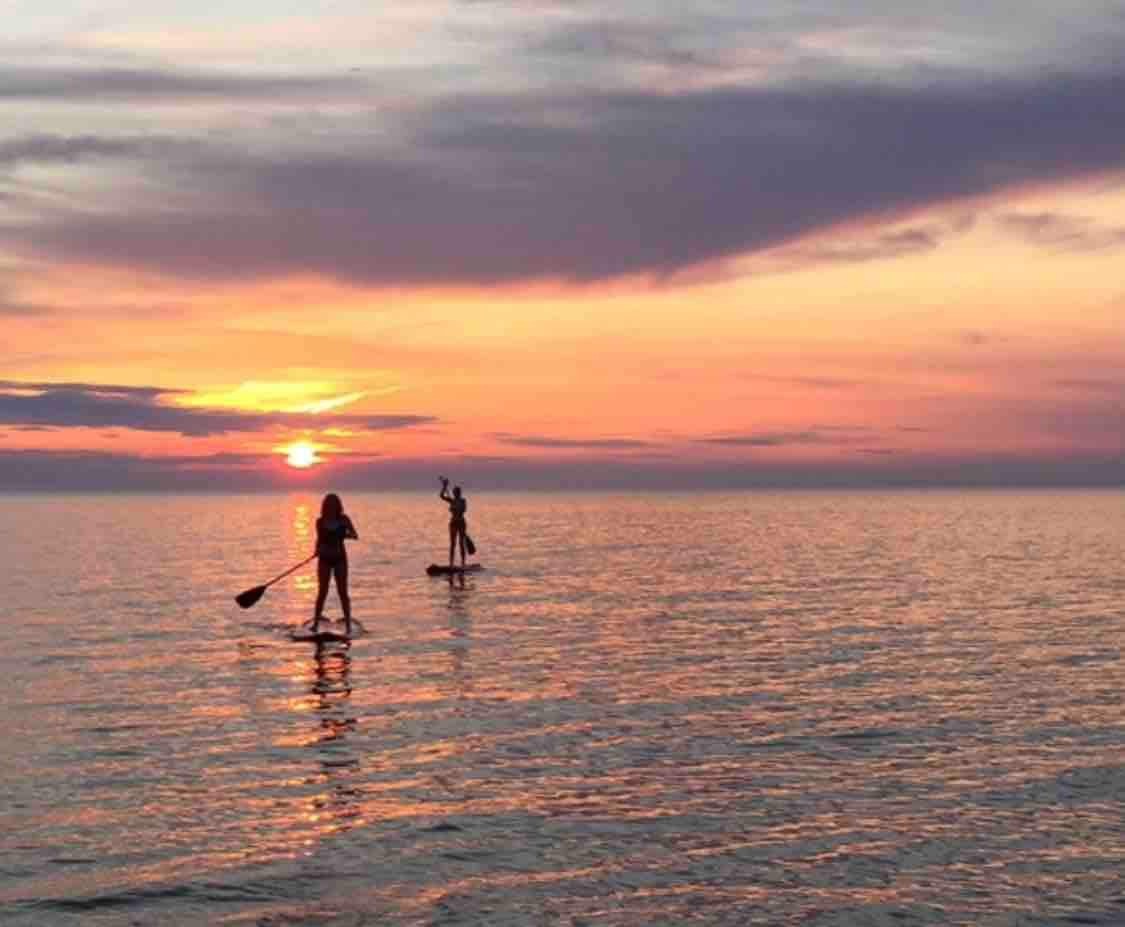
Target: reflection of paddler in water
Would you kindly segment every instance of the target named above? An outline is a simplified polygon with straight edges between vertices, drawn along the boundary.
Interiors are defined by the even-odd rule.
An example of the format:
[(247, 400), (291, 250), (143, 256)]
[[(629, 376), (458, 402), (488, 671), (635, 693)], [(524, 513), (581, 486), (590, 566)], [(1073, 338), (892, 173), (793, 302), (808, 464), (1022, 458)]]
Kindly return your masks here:
[[(318, 697), (317, 709), (323, 712), (331, 708), (337, 703), (346, 703), (352, 692), (352, 685), (350, 676), (351, 660), (346, 649), (330, 648), (318, 642), (314, 655), (315, 664), (314, 677), (310, 690), (312, 694)], [(354, 726), (354, 719), (349, 719), (349, 723)]]
[(467, 500), (463, 497), (460, 486), (454, 486), (451, 496), (448, 490), (449, 480), (444, 477), (440, 477), (442, 485), (439, 497), (448, 503), (450, 511), (449, 534), (450, 538), (449, 555), (449, 568), (453, 570), (455, 549), (459, 549), (462, 569), (466, 564), (466, 547), (470, 553), (475, 553), (475, 547), (468, 536), (465, 515), (467, 508)]
[[(455, 585), (452, 575), (450, 581), (449, 619), (451, 668), (451, 678), (454, 696), (460, 701), (466, 701), (471, 684), (470, 650), (471, 644), (472, 620), (468, 605), (471, 592), (465, 585), (465, 575), (460, 574)], [(457, 709), (455, 713), (462, 714), (462, 709)]]
[(352, 689), (350, 657), (346, 650), (327, 648), (319, 643), (316, 648), (314, 677), (310, 691), (318, 699), (313, 711), (319, 716), (319, 734), (309, 745), (315, 752), (320, 768), (319, 782), (330, 790), (310, 798), (310, 804), (320, 813), (328, 812), (324, 817), (331, 830), (344, 831), (355, 825), (352, 819), (361, 818), (362, 812), (359, 800), (362, 796), (353, 779), (360, 767), (360, 761), (348, 739), (357, 730), (358, 722), (350, 707)]
[(341, 500), (334, 492), (324, 496), (321, 509), (321, 514), (316, 523), (316, 550), (318, 569), (318, 589), (312, 626), (313, 633), (318, 632), (331, 579), (335, 578), (337, 591), (344, 616), (346, 632), (349, 636), (352, 631), (351, 605), (348, 590), (348, 561), (344, 542), (348, 539), (358, 539), (358, 535), (351, 520), (344, 512)]

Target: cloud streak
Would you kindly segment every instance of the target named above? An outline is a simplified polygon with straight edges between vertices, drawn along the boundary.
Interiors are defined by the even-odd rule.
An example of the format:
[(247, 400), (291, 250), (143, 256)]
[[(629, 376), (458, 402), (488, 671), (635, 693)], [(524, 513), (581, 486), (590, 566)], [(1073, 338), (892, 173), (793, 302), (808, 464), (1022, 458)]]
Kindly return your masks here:
[(499, 442), (507, 445), (533, 448), (556, 449), (628, 450), (649, 448), (653, 446), (651, 442), (637, 439), (619, 438), (569, 438), (534, 435), (517, 435), (502, 433), (491, 436)]
[(947, 240), (970, 229), (975, 222), (972, 216), (964, 216), (946, 225), (932, 224), (879, 232), (874, 230), (865, 237), (854, 237), (815, 244), (784, 247), (768, 253), (767, 267), (790, 271), (821, 264), (857, 264), (910, 256), (935, 251)]
[(1125, 396), (1125, 381), (1119, 379), (1087, 377), (1083, 378), (1067, 378), (1053, 380), (1052, 384), (1061, 388), (1086, 393), (1105, 395)]
[(0, 381), (0, 427), (23, 428), (122, 428), (151, 432), (169, 432), (196, 437), (239, 432), (258, 432), (280, 427), (309, 428), (347, 427), (372, 431), (395, 430), (436, 423), (437, 419), (423, 415), (359, 415), (283, 413), (254, 413), (186, 407), (167, 404), (165, 400), (186, 392), (154, 388), (75, 383), (26, 383), (18, 381)]
[(67, 135), (40, 133), (16, 138), (0, 143), (0, 168), (10, 168), (30, 164), (73, 164), (91, 159), (146, 159), (150, 161), (164, 161), (175, 151), (194, 148), (194, 144), (153, 137), (104, 137), (93, 135)]
[(756, 433), (714, 436), (697, 439), (697, 443), (734, 448), (773, 448), (800, 445), (849, 445), (871, 439), (854, 433), (867, 430), (843, 427), (811, 430)]
[(1094, 252), (1125, 246), (1125, 227), (1102, 225), (1087, 217), (1047, 212), (1034, 213), (1013, 213), (1000, 216), (997, 221), (1001, 228), (1030, 243), (1049, 250), (1064, 252)]
[(46, 316), (56, 311), (52, 307), (34, 303), (8, 300), (4, 299), (0, 295), (0, 318), (25, 318)]
[(305, 97), (320, 100), (329, 95), (346, 93), (353, 96), (363, 83), (354, 76), (264, 76), (153, 68), (0, 67), (0, 101), (104, 105), (108, 102), (128, 100), (195, 103), (206, 99), (231, 102), (237, 100)]

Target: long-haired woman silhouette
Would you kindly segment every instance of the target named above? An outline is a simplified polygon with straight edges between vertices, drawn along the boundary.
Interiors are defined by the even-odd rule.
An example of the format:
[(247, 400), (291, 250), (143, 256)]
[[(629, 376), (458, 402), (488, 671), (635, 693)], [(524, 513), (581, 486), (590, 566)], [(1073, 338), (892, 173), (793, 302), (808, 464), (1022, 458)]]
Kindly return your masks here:
[(318, 589), (312, 625), (313, 633), (317, 632), (319, 623), (323, 618), (323, 611), (331, 579), (335, 578), (336, 586), (344, 616), (346, 632), (350, 635), (352, 630), (351, 604), (348, 588), (348, 562), (344, 541), (359, 538), (351, 519), (345, 513), (339, 496), (334, 493), (328, 493), (323, 499), (320, 516), (316, 523), (316, 551), (318, 567)]

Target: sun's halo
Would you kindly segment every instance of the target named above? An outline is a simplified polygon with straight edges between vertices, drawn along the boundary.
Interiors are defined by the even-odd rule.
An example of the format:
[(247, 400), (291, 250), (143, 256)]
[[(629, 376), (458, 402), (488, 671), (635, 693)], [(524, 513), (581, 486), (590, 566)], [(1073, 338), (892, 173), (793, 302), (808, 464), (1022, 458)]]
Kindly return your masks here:
[(306, 441), (296, 441), (285, 448), (287, 454), (286, 462), (289, 466), (300, 469), (308, 468), (323, 461), (318, 455), (315, 446)]

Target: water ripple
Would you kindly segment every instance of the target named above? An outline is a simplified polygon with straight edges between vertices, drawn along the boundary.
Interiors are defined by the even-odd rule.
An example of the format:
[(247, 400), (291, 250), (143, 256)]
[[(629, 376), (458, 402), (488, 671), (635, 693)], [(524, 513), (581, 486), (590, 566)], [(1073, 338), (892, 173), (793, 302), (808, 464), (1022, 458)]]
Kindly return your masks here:
[(345, 648), (291, 644), (287, 629), (309, 617), (315, 580), (307, 569), (271, 589), (251, 613), (238, 611), (230, 596), (305, 556), (316, 499), (305, 496), (143, 498), (17, 497), (0, 512), (4, 537), (45, 539), (53, 553), (1, 578), (23, 623), (3, 625), (0, 775), (0, 910), (9, 924), (451, 924), (1112, 924), (1125, 922), (1125, 737), (1119, 715), (1124, 676), (1119, 552), (1125, 545), (1125, 496), (1114, 493), (796, 493), (730, 496), (480, 496), (473, 524), (488, 570), (454, 584), (422, 576), (423, 565), (441, 557), (443, 512), (421, 496), (357, 496), (344, 500), (370, 546), (353, 545), (353, 590), (367, 633)]

